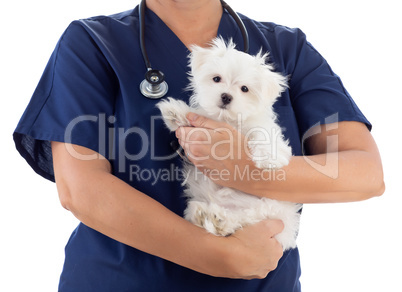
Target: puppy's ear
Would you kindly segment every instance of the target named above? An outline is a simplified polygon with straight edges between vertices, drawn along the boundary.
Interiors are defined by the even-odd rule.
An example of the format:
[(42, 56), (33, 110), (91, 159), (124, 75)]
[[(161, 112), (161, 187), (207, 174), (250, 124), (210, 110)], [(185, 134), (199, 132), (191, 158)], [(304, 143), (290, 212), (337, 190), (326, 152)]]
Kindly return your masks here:
[(210, 54), (210, 50), (199, 46), (194, 45), (192, 46), (191, 47), (191, 53), (189, 56), (189, 63), (192, 70), (193, 71), (194, 71), (198, 70), (201, 66), (201, 65), (205, 63), (208, 58), (208, 57)]
[(275, 102), (278, 97), (285, 91), (288, 86), (288, 78), (279, 73), (272, 71), (272, 66), (264, 66), (263, 70), (264, 72), (262, 76), (264, 76), (265, 81), (263, 90), (265, 93), (264, 95), (268, 103), (272, 103)]
[(209, 57), (223, 57), (226, 52), (230, 49), (234, 49), (235, 45), (231, 38), (227, 44), (222, 37), (217, 37), (210, 42), (211, 46), (207, 48), (203, 48), (195, 45), (191, 46), (191, 53), (189, 56), (189, 63), (193, 71), (198, 70), (202, 64), (206, 62)]
[(259, 52), (254, 56), (257, 61), (260, 65), (266, 65), (268, 60), (269, 53), (267, 52), (263, 53), (261, 48)]
[(223, 56), (226, 52), (230, 50), (234, 50), (236, 46), (231, 37), (227, 42), (220, 36), (215, 38), (214, 38), (211, 43), (212, 47), (215, 51), (218, 56)]
[(288, 86), (287, 82), (288, 78), (274, 71), (274, 66), (268, 63), (269, 53), (267, 52), (263, 53), (262, 49), (254, 56), (256, 61), (260, 65), (261, 71), (261, 76), (264, 76), (264, 80), (265, 80), (263, 88), (264, 93), (265, 101), (269, 103), (273, 103), (281, 94)]

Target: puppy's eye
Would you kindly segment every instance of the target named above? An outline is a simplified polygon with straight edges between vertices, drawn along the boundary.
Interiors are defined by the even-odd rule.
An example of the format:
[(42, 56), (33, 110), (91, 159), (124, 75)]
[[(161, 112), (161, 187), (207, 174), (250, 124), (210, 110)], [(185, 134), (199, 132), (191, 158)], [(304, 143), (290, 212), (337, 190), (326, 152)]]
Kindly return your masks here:
[(246, 92), (250, 91), (249, 90), (247, 86), (242, 86), (241, 89), (241, 91), (246, 93)]
[(214, 78), (213, 76), (213, 81), (217, 83), (219, 83), (221, 81), (221, 77), (219, 76), (215, 76)]

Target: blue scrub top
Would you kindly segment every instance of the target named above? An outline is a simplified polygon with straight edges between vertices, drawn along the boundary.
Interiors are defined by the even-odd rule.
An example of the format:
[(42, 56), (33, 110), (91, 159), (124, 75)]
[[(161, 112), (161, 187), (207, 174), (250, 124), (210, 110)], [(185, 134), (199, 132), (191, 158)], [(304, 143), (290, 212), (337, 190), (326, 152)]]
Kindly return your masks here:
[[(139, 45), (138, 7), (133, 10), (110, 16), (102, 16), (73, 22), (62, 35), (52, 55), (34, 94), (14, 133), (14, 139), (18, 150), (36, 172), (49, 180), (54, 180), (51, 150), (49, 141), (59, 141), (73, 143), (93, 149), (109, 159), (116, 176), (158, 201), (177, 214), (182, 215), (186, 205), (181, 185), (180, 160), (169, 145), (175, 138), (164, 126), (155, 105), (159, 101), (145, 98), (140, 94), (139, 87), (146, 70)], [(198, 273), (120, 243), (80, 223), (73, 233), (66, 247), (66, 258), (60, 281), (59, 291), (224, 291), (266, 291), (283, 292), (300, 291), (300, 269), (298, 248), (286, 252), (280, 261), (277, 269), (261, 280), (236, 280), (212, 277)], [(250, 36), (250, 53), (255, 54), (261, 49), (270, 52), (270, 59), (277, 71), (289, 76), (289, 88), (275, 104), (279, 122), (291, 144), (294, 155), (302, 155), (302, 139), (307, 130), (318, 123), (342, 121), (359, 121), (371, 126), (348, 94), (338, 76), (334, 74), (325, 60), (311, 45), (301, 31), (270, 23), (260, 23), (241, 15)], [(168, 95), (188, 102), (190, 92), (183, 90), (188, 84), (188, 50), (167, 26), (152, 11), (146, 10), (146, 44), (152, 67), (164, 71), (169, 87)], [(243, 49), (243, 41), (241, 33), (231, 16), (225, 10), (217, 33), (226, 39), (233, 38), (239, 50)]]

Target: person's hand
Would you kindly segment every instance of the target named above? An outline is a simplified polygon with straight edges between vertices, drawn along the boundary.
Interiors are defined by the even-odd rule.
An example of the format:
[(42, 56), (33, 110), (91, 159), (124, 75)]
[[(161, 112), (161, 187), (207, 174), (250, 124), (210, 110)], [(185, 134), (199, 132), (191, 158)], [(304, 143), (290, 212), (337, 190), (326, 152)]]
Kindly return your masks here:
[(227, 123), (215, 121), (192, 113), (188, 113), (187, 117), (193, 127), (181, 127), (176, 130), (176, 136), (185, 152), (188, 159), (200, 170), (218, 184), (225, 186), (233, 187), (236, 173), (243, 173), (243, 169), (252, 163), (248, 150), (246, 138), (234, 128)]
[(278, 220), (268, 220), (270, 219), (242, 228), (227, 238), (230, 243), (230, 256), (228, 257), (229, 263), (228, 265), (234, 273), (233, 278), (252, 279), (256, 278), (261, 279), (266, 277), (268, 273), (276, 269), (278, 262), (283, 254), (283, 250), (281, 244), (273, 237), (282, 231), (284, 227), (282, 221)]

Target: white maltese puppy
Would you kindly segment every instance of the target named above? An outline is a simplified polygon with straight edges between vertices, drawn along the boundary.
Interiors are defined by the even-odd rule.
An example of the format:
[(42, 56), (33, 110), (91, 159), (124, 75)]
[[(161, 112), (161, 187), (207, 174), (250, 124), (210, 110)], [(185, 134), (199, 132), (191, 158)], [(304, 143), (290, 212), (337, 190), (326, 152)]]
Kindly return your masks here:
[[(276, 116), (273, 110), (273, 105), (276, 100), (286, 88), (286, 77), (274, 72), (272, 66), (266, 63), (268, 55), (261, 52), (254, 56), (238, 51), (231, 40), (227, 44), (220, 38), (215, 38), (212, 43), (210, 48), (203, 48), (193, 45), (190, 60), (191, 71), (190, 76), (190, 88), (193, 92), (189, 106), (182, 101), (168, 98), (156, 104), (162, 114), (163, 119), (170, 131), (174, 131), (181, 126), (191, 126), (186, 117), (186, 113), (193, 112), (218, 121), (223, 121), (235, 128), (247, 138), (248, 148), (251, 158), (257, 168), (261, 170), (258, 178), (263, 179), (289, 163), (292, 154), (289, 144), (284, 139), (281, 129), (276, 122)], [(184, 172), (186, 176), (186, 186), (185, 193), (188, 198), (188, 205), (184, 213), (186, 219), (216, 235), (227, 236), (244, 226), (256, 223), (267, 218), (282, 220), (285, 226), (283, 231), (275, 237), (282, 244), (284, 251), (296, 247), (296, 240), (299, 224), (301, 204), (282, 202), (266, 198), (257, 197), (231, 188), (219, 186), (201, 172), (192, 163), (184, 163)], [(250, 175), (250, 169), (239, 169), (237, 174), (239, 178)]]

